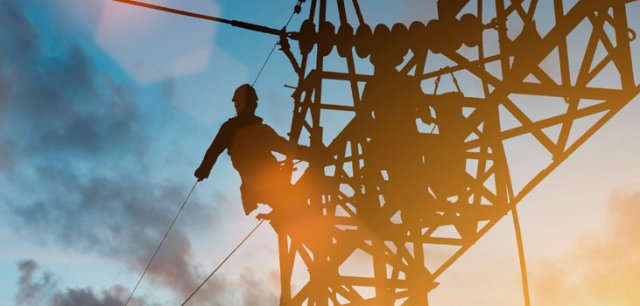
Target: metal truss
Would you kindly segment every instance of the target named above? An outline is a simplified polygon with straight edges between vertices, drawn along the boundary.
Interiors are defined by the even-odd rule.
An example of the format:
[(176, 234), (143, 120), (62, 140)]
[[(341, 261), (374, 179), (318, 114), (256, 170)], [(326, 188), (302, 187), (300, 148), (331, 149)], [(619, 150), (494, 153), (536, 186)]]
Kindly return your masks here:
[[(294, 95), (294, 109), (290, 135), (291, 141), (305, 143), (308, 134), (312, 147), (327, 147), (333, 157), (331, 165), (324, 168), (312, 163), (296, 184), (308, 191), (308, 206), (318, 213), (312, 223), (302, 219), (297, 229), (279, 232), (281, 275), (281, 305), (428, 305), (428, 293), (437, 287), (437, 279), (544, 179), (639, 93), (640, 86), (635, 82), (630, 44), (636, 35), (629, 27), (626, 12), (629, 0), (579, 0), (570, 8), (561, 0), (551, 0), (555, 11), (553, 26), (545, 33), (541, 33), (535, 19), (538, 1), (439, 0), (439, 21), (462, 20), (459, 16), (466, 6), (474, 6), (477, 23), (468, 22), (475, 28), (461, 27), (425, 37), (425, 43), (430, 46), (475, 31), (481, 35), (461, 52), (460, 45), (414, 48), (399, 70), (407, 79), (429, 82), (451, 72), (468, 73), (482, 88), (482, 96), (468, 97), (454, 93), (427, 95), (419, 101), (410, 102), (401, 92), (388, 102), (397, 110), (415, 102), (432, 114), (434, 120), (425, 131), (407, 135), (398, 128), (378, 125), (373, 103), (363, 96), (363, 89), (376, 75), (358, 73), (355, 52), (362, 48), (358, 30), (352, 40), (336, 35), (334, 41), (346, 63), (346, 71), (325, 70), (325, 58), (338, 56), (321, 40), (334, 31), (324, 29), (327, 19), (327, 0), (311, 0), (308, 19), (321, 25), (311, 46), (305, 44), (298, 68), (300, 78)], [(521, 188), (514, 188), (504, 142), (524, 137), (532, 139), (550, 156), (549, 162)], [(324, 145), (321, 118), (329, 112), (349, 112), (353, 117), (330, 143)], [(336, 0), (340, 24), (366, 26), (358, 1)], [(342, 82), (351, 90), (350, 102), (340, 103), (323, 100), (323, 88), (327, 81)], [(564, 112), (541, 117), (531, 113), (539, 99), (555, 99)], [(452, 64), (433, 71), (425, 71), (427, 59), (436, 54), (445, 56)], [(431, 246), (446, 246), (455, 251), (436, 262), (424, 251)], [(381, 151), (380, 128), (397, 132), (397, 140)], [(572, 36), (587, 42), (579, 52), (570, 52)], [(303, 41), (316, 29), (312, 24), (292, 37)], [(587, 129), (576, 130), (575, 122), (590, 118)], [(374, 53), (377, 45), (372, 43), (364, 53)], [(604, 75), (608, 82), (604, 87), (597, 82)], [(507, 117), (516, 122), (510, 126), (503, 124)], [(361, 270), (348, 269), (355, 261)], [(302, 271), (308, 276), (300, 278), (295, 271)], [(419, 116), (406, 118), (415, 122)]]

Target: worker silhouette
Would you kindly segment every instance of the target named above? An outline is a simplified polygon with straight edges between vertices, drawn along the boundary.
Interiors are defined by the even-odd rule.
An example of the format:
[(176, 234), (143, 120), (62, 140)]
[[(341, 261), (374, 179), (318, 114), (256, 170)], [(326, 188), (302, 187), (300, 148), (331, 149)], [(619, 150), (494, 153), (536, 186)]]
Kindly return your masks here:
[[(425, 167), (423, 159), (424, 154), (419, 145), (423, 137), (416, 126), (416, 120), (420, 119), (424, 122), (432, 121), (428, 103), (429, 99), (421, 89), (419, 80), (398, 71), (397, 67), (403, 62), (403, 52), (397, 52), (398, 46), (389, 43), (384, 45), (384, 52), (374, 52), (371, 56), (371, 61), (374, 66), (374, 74), (364, 88), (362, 99), (366, 115), (370, 123), (369, 136), (371, 140), (367, 145), (372, 168), (385, 174), (387, 181), (380, 183), (385, 200), (392, 205), (370, 218), (377, 219), (375, 223), (387, 222), (396, 209), (402, 209), (402, 218), (405, 223), (410, 223), (409, 218), (416, 222), (426, 214), (427, 203), (430, 199), (424, 177)], [(385, 27), (376, 27), (376, 35), (379, 31), (381, 37), (387, 31)]]
[(467, 151), (465, 147), (465, 140), (471, 133), (469, 125), (463, 113), (464, 96), (458, 92), (451, 92), (440, 95), (432, 100), (431, 104), (435, 110), (437, 123), (439, 132), (429, 151), (428, 165), (430, 170), (431, 176), (429, 180), (432, 190), (438, 198), (443, 199), (455, 196), (461, 196), (467, 189), (469, 179), (466, 170), (466, 157)]
[(293, 144), (279, 135), (269, 126), (263, 123), (263, 119), (255, 115), (258, 99), (255, 89), (250, 84), (244, 84), (237, 88), (232, 99), (237, 115), (224, 123), (207, 151), (201, 164), (194, 173), (195, 177), (200, 181), (208, 177), (212, 168), (220, 154), (226, 149), (231, 159), (233, 166), (238, 172), (242, 181), (240, 189), (244, 211), (247, 216), (258, 207), (258, 203), (267, 204), (274, 210), (291, 211), (295, 202), (302, 203), (295, 193), (290, 182), (290, 172), (283, 170), (275, 157), (272, 153), (273, 151), (284, 154), (291, 158), (305, 157), (306, 161), (311, 154), (308, 147)]

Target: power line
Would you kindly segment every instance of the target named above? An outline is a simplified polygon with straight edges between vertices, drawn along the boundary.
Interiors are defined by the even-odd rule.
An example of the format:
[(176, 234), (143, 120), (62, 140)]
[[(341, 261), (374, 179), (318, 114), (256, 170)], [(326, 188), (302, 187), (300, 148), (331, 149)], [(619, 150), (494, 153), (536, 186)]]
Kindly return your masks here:
[(260, 226), (264, 223), (265, 219), (262, 219), (240, 242), (223, 260), (202, 282), (187, 298), (181, 305), (182, 306), (186, 305), (186, 304), (204, 285), (221, 267), (244, 243)]
[(258, 25), (236, 20), (231, 20), (218, 17), (191, 12), (158, 5), (156, 5), (144, 2), (132, 0), (112, 0), (114, 1), (155, 10), (184, 16), (192, 18), (227, 24), (236, 27), (268, 34), (280, 36), (281, 32), (280, 30)]
[[(148, 8), (186, 16), (194, 18), (203, 19), (216, 22), (226, 23), (235, 26), (249, 29), (271, 34), (279, 34), (273, 29), (247, 23), (194, 13), (174, 9), (155, 5), (136, 1), (126, 0), (113, 0), (119, 2)], [(196, 181), (192, 187), (188, 194), (157, 247), (133, 289), (131, 293), (128, 297), (124, 305), (127, 306), (150, 267), (158, 252), (185, 206), (199, 181)], [(258, 228), (264, 222), (263, 218), (253, 229), (209, 275), (193, 292), (185, 301), (182, 305), (185, 305), (197, 292), (237, 250)], [(257, 82), (274, 52), (279, 42), (279, 39), (273, 46), (258, 72), (252, 84), (253, 87)], [(307, 0), (298, 0), (293, 12), (289, 17), (284, 27), (287, 27), (295, 15), (300, 13), (301, 9), (301, 4)]]
[(127, 299), (124, 305), (127, 306), (133, 296), (139, 285), (149, 269), (151, 264), (155, 258), (159, 250), (163, 244), (174, 225), (181, 212), (185, 206), (199, 181), (196, 181), (189, 192), (171, 223), (153, 254), (151, 258), (145, 268), (142, 274), (138, 280), (131, 293)]
[[(187, 298), (180, 306), (184, 306), (204, 285), (221, 267), (240, 247), (263, 223), (266, 219), (262, 219), (224, 259)], [(274, 52), (279, 42), (279, 39), (273, 46), (258, 72), (253, 82), (252, 83), (252, 87), (257, 82)], [(304, 0), (298, 2), (295, 9), (289, 17), (284, 27), (285, 28), (288, 26), (294, 16), (300, 12), (300, 5)]]
[[(280, 40), (278, 39), (274, 44), (265, 60), (261, 66), (257, 75), (252, 83), (252, 88), (258, 80), (275, 50)], [(294, 10), (288, 19), (284, 27), (285, 28), (287, 27), (295, 15), (299, 13), (300, 11), (298, 8), (303, 1), (299, 1)]]

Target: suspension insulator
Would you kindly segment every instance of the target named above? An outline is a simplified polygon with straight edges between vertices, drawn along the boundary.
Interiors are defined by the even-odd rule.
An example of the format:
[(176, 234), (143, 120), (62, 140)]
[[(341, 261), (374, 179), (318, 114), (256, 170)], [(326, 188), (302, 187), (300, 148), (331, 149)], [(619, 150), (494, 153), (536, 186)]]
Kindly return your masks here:
[(458, 49), (462, 46), (462, 39), (460, 31), (460, 23), (454, 18), (450, 18), (446, 19), (431, 20), (427, 26), (430, 37), (434, 40), (431, 46), (431, 50), (436, 53), (444, 53), (454, 51)]
[(332, 50), (336, 40), (335, 27), (331, 22), (325, 21), (320, 24), (317, 41), (319, 54), (322, 56), (328, 55)]
[(429, 46), (431, 50), (436, 53), (443, 53), (445, 49), (446, 41), (452, 37), (447, 37), (444, 32), (441, 20), (435, 19), (429, 21), (426, 26), (426, 30), (428, 39), (430, 41)]
[(366, 24), (361, 24), (357, 29), (355, 34), (354, 41), (355, 50), (357, 55), (361, 58), (365, 58), (371, 54), (372, 47), (373, 41), (373, 34), (372, 30), (370, 26)]
[(402, 58), (396, 50), (396, 43), (393, 39), (391, 31), (385, 24), (378, 24), (374, 29), (372, 49), (370, 60), (374, 66), (391, 66), (395, 67), (402, 62)]
[(427, 28), (425, 24), (418, 21), (414, 21), (410, 26), (408, 30), (408, 43), (409, 47), (414, 54), (425, 54), (429, 47), (428, 42)]
[(316, 35), (315, 25), (312, 20), (308, 19), (302, 23), (299, 33), (299, 38), (298, 40), (300, 52), (302, 55), (306, 55), (310, 53), (313, 48), (317, 34)]
[(396, 54), (403, 57), (408, 53), (409, 48), (409, 44), (408, 29), (403, 23), (397, 23), (392, 26), (391, 31), (391, 45), (393, 45), (393, 49)]
[(470, 47), (474, 47), (479, 45), (481, 41), (484, 27), (480, 19), (476, 16), (472, 14), (464, 14), (460, 19), (460, 28), (464, 31), (463, 38), (463, 42), (466, 46)]
[(382, 50), (388, 47), (391, 42), (392, 44), (391, 37), (391, 32), (389, 28), (384, 24), (379, 24), (375, 27), (373, 35), (373, 46), (374, 50), (379, 51), (377, 50)]
[(354, 39), (353, 27), (348, 24), (342, 24), (339, 28), (336, 37), (336, 43), (338, 54), (342, 57), (347, 57), (351, 54), (351, 50), (354, 45)]
[(452, 37), (447, 41), (448, 43), (446, 46), (446, 51), (449, 52), (457, 50), (462, 47), (463, 41), (466, 34), (464, 29), (458, 19), (453, 18), (446, 20), (447, 26), (448, 31), (447, 32), (449, 37)]

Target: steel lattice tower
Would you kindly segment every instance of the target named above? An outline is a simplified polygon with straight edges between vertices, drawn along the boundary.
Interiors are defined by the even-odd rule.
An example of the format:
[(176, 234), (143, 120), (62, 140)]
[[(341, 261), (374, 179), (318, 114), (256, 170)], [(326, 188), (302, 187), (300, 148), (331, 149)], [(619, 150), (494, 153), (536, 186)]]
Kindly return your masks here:
[[(302, 188), (311, 186), (307, 204), (321, 216), (305, 227), (316, 236), (295, 231), (279, 234), (282, 292), (280, 305), (426, 305), (428, 293), (436, 287), (438, 277), (510, 211), (518, 225), (516, 205), (549, 174), (639, 93), (640, 86), (635, 82), (630, 45), (635, 36), (627, 22), (627, 0), (582, 0), (567, 8), (563, 0), (542, 0), (553, 4), (555, 22), (547, 33), (540, 33), (534, 17), (538, 2), (469, 0), (438, 0), (439, 18), (422, 27), (392, 28), (388, 36), (368, 29), (357, 1), (336, 0), (340, 25), (337, 34), (327, 20), (327, 0), (312, 0), (307, 20), (295, 38), (301, 41), (302, 56), (298, 71), (299, 81), (294, 95), (294, 110), (290, 136), (292, 141), (305, 143), (308, 134), (312, 148), (324, 146), (322, 116), (328, 112), (352, 112), (353, 118), (327, 146), (335, 160), (327, 173), (312, 164), (298, 183)], [(396, 135), (414, 146), (390, 148), (395, 154), (394, 160), (385, 160), (375, 147), (377, 127), (371, 125), (371, 102), (363, 97), (363, 89), (376, 76), (357, 72), (356, 53), (361, 57), (392, 51), (386, 45), (398, 46), (411, 57), (398, 68), (407, 80), (432, 81), (452, 72), (468, 72), (481, 84), (483, 96), (472, 97), (450, 94), (429, 96), (423, 102), (435, 112), (435, 126), (417, 135)], [(521, 188), (514, 188), (504, 147), (506, 141), (521, 137), (533, 138), (551, 156), (550, 162)], [(351, 89), (351, 101), (324, 101), (323, 86), (326, 81), (343, 82)], [(554, 99), (565, 111), (542, 118), (534, 118), (523, 105), (535, 106), (537, 99)], [(457, 249), (443, 262), (432, 265), (423, 250), (432, 245), (445, 245)], [(456, 64), (430, 72), (424, 70), (430, 54), (441, 54)], [(346, 61), (347, 72), (325, 70), (325, 59), (337, 53)], [(357, 274), (347, 274), (340, 268), (364, 257), (370, 258), (368, 269)], [(579, 58), (568, 50), (569, 35), (579, 36), (588, 43)], [(297, 265), (310, 275), (299, 290), (292, 291), (292, 272)], [(595, 118), (585, 130), (574, 129), (574, 123), (585, 118)], [(600, 85), (593, 82), (606, 73), (614, 84)], [(398, 108), (408, 101), (400, 95), (391, 102)], [(475, 5), (475, 14), (460, 14), (466, 5)], [(516, 123), (506, 127), (501, 121), (508, 115)], [(551, 69), (541, 63), (551, 60), (558, 64)], [(464, 54), (458, 50), (463, 42), (469, 47)], [(484, 12), (489, 5), (494, 9), (490, 17)], [(498, 51), (487, 56), (489, 47)], [(447, 107), (456, 114), (447, 116)], [(547, 131), (551, 128), (557, 131), (553, 136)], [(346, 16), (357, 16), (352, 22)]]
[[(119, 1), (227, 24), (282, 37), (279, 42), (299, 79), (293, 95), (293, 112), (289, 140), (323, 150), (331, 156), (331, 163), (311, 161), (303, 174), (294, 175), (298, 192), (303, 195), (295, 205), (303, 214), (290, 214), (286, 225), (272, 222), (278, 233), (281, 270), (281, 305), (428, 305), (428, 293), (437, 287), (437, 278), (510, 211), (513, 219), (520, 256), (526, 305), (528, 298), (525, 267), (516, 205), (533, 189), (636, 96), (640, 93), (640, 84), (635, 80), (631, 44), (637, 37), (627, 19), (627, 9), (634, 0), (532, 0), (526, 1), (484, 0), (437, 0), (438, 18), (430, 21), (420, 20), (408, 25), (367, 25), (358, 0), (310, 0), (308, 16), (297, 33), (124, 0)], [(514, 185), (506, 143), (526, 138), (548, 155), (548, 163), (522, 184)], [(437, 88), (442, 76), (450, 74), (459, 92), (424, 94), (422, 87), (433, 80)], [(340, 83), (351, 92), (345, 101), (327, 101), (323, 94), (329, 82)], [(478, 84), (480, 94), (465, 96), (465, 85), (461, 91), (454, 73), (465, 74), (468, 82)], [(345, 112), (352, 117), (343, 127), (321, 121), (331, 112)], [(443, 260), (435, 260), (424, 252), (432, 246), (444, 246), (454, 250)], [(552, 8), (544, 29), (535, 19), (542, 3)], [(427, 71), (433, 57), (446, 59), (451, 64)], [(346, 69), (337, 72), (326, 68), (327, 60), (344, 62)], [(327, 128), (341, 131), (327, 144), (322, 135)], [(549, 112), (538, 103), (549, 100), (562, 111)], [(374, 73), (363, 73), (361, 59), (370, 59)], [(291, 51), (288, 40), (298, 40), (299, 57)], [(337, 8), (337, 21), (329, 22), (329, 6)], [(295, 278), (295, 271), (306, 271), (307, 279)], [(295, 164), (286, 162), (293, 172)], [(355, 264), (362, 269), (347, 269)]]

